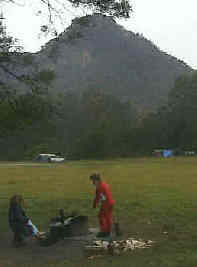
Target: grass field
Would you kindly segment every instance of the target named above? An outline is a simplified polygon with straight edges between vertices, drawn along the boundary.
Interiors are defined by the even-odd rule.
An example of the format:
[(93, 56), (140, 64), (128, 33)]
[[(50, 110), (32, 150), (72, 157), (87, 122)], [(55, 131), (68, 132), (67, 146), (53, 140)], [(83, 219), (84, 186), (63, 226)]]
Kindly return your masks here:
[(8, 200), (14, 193), (20, 193), (24, 195), (28, 213), (41, 230), (45, 230), (50, 217), (54, 217), (57, 213), (57, 209), (63, 207), (67, 211), (77, 211), (83, 215), (89, 215), (89, 226), (97, 226), (97, 211), (92, 209), (92, 201), (94, 194), (94, 189), (88, 178), (92, 172), (99, 171), (110, 185), (116, 202), (115, 213), (115, 220), (118, 220), (125, 235), (145, 239), (157, 241), (152, 248), (133, 252), (128, 255), (101, 258), (90, 261), (84, 258), (77, 258), (60, 260), (56, 259), (41, 265), (25, 260), (23, 264), (18, 265), (10, 262), (10, 253), (0, 256), (0, 267), (15, 266), (26, 267), (35, 266), (52, 267), (73, 266), (124, 267), (193, 267), (197, 267), (197, 158), (187, 158), (155, 159), (131, 159), (96, 161), (75, 161), (57, 165), (44, 164), (39, 166), (15, 165), (4, 163), (0, 164), (0, 230), (2, 235), (9, 232), (7, 220)]

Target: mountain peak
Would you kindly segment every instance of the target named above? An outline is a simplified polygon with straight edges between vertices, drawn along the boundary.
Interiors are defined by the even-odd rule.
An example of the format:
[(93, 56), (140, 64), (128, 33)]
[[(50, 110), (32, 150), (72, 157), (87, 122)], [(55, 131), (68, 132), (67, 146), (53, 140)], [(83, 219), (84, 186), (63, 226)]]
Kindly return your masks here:
[(81, 37), (84, 37), (89, 34), (90, 31), (97, 32), (97, 34), (99, 30), (109, 31), (110, 29), (123, 28), (119, 25), (118, 25), (112, 16), (107, 16), (99, 13), (95, 13), (92, 15), (87, 15), (82, 17), (78, 17), (72, 20), (71, 25), (63, 32), (57, 37), (51, 40), (44, 46), (42, 47), (45, 49), (49, 46), (56, 44), (58, 40), (58, 42), (66, 42), (69, 46), (69, 42), (73, 44), (74, 41), (80, 39), (84, 39)]
[(70, 90), (81, 93), (88, 88), (97, 88), (101, 85), (103, 90), (116, 96), (123, 100), (134, 101), (137, 105), (150, 108), (155, 107), (163, 103), (167, 100), (168, 92), (173, 86), (175, 79), (181, 75), (189, 73), (193, 70), (183, 62), (163, 52), (154, 44), (142, 35), (128, 31), (121, 26), (117, 24), (113, 18), (99, 14), (95, 14), (79, 18), (75, 18), (70, 26), (61, 34), (56, 38), (50, 41), (46, 45), (35, 57), (37, 64), (41, 70), (48, 68), (56, 73), (56, 78), (53, 84), (53, 92), (59, 92), (63, 93)]
[(92, 23), (95, 24), (104, 24), (108, 23), (112, 24), (116, 23), (116, 22), (112, 16), (107, 16), (99, 13), (95, 13), (92, 15), (87, 15), (82, 17), (78, 17), (72, 20), (72, 25), (78, 24), (79, 26), (79, 24), (83, 26), (83, 25), (87, 25)]

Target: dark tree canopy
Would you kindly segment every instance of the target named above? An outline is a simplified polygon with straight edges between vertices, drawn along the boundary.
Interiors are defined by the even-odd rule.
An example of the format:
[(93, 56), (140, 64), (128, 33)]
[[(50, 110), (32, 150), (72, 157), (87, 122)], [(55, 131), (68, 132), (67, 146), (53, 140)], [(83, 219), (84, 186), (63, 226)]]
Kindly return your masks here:
[[(79, 7), (88, 9), (98, 13), (109, 15), (118, 18), (129, 18), (132, 11), (132, 6), (131, 8), (130, 0), (40, 0), (40, 4), (41, 3), (45, 4), (47, 9), (48, 9), (49, 17), (50, 22), (53, 22), (54, 15), (56, 16), (60, 15), (60, 13), (67, 9), (67, 5), (71, 3), (74, 7)], [(24, 4), (24, 0), (2, 0), (1, 3), (8, 2), (19, 5)], [(56, 8), (59, 6), (63, 9), (60, 12), (60, 8)], [(33, 0), (32, 1), (28, 1), (28, 3), (33, 3)], [(39, 0), (38, 3), (39, 5)]]
[(98, 12), (102, 13), (103, 14), (108, 14), (115, 17), (122, 18), (128, 18), (130, 17), (130, 13), (132, 10), (131, 6), (128, 0), (123, 0), (119, 1), (115, 0), (67, 0), (70, 2), (75, 6), (83, 5), (92, 8)]

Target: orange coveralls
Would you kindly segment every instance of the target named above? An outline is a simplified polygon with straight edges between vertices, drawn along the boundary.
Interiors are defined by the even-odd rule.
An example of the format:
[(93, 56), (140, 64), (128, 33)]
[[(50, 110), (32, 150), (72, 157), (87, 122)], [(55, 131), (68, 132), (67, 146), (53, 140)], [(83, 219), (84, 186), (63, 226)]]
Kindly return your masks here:
[(100, 230), (103, 232), (110, 233), (112, 229), (113, 219), (113, 211), (114, 201), (108, 184), (102, 181), (101, 181), (98, 186), (96, 190), (96, 195), (93, 203), (93, 207), (96, 208), (100, 201), (101, 203), (100, 210), (98, 215), (100, 227)]

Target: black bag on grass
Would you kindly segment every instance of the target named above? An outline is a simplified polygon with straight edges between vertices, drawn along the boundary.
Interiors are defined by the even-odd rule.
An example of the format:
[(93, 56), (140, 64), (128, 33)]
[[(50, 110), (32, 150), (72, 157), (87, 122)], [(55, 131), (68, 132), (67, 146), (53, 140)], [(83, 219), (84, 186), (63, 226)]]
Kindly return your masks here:
[(69, 216), (65, 216), (61, 208), (60, 212), (60, 216), (55, 218), (51, 218), (51, 222), (49, 225), (49, 229), (46, 235), (45, 239), (41, 240), (41, 245), (45, 245), (45, 246), (53, 244), (60, 240), (61, 240), (67, 237), (72, 237), (76, 236), (87, 235), (88, 233), (88, 217), (79, 215), (75, 216), (71, 215)]

